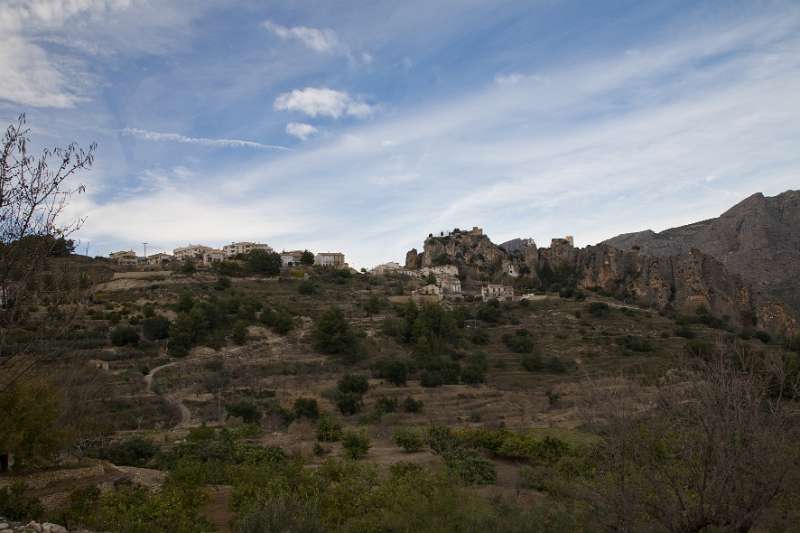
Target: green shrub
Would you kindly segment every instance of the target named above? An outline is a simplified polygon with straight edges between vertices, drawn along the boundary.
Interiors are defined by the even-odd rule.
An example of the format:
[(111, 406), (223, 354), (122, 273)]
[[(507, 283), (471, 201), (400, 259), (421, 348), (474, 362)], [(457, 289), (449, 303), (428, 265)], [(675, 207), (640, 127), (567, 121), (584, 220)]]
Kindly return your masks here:
[(424, 405), (422, 400), (417, 400), (410, 396), (405, 398), (402, 404), (402, 410), (407, 413), (417, 413), (422, 412)]
[(317, 291), (317, 287), (315, 283), (310, 280), (303, 280), (298, 286), (298, 290), (299, 294), (304, 295), (314, 295)]
[(390, 398), (383, 396), (376, 400), (375, 411), (380, 414), (392, 413), (397, 411), (398, 407), (398, 402), (396, 398)]
[(618, 338), (617, 342), (623, 349), (638, 352), (649, 352), (653, 351), (653, 347), (649, 340), (643, 337), (627, 335), (623, 337)]
[(362, 431), (349, 430), (344, 433), (342, 443), (346, 457), (355, 460), (361, 459), (366, 456), (371, 445), (366, 432)]
[(352, 415), (361, 411), (363, 407), (363, 397), (361, 394), (338, 391), (337, 392), (335, 399), (336, 406), (343, 415)]
[(354, 374), (346, 374), (338, 381), (337, 388), (340, 392), (347, 393), (354, 393), (358, 395), (363, 395), (369, 390), (369, 382), (365, 376)]
[(108, 460), (116, 465), (142, 467), (146, 465), (155, 457), (159, 450), (157, 446), (150, 441), (141, 437), (133, 437), (114, 444), (104, 450), (100, 450), (98, 454), (100, 458)]
[(238, 521), (236, 529), (237, 533), (293, 532), (301, 533), (324, 533), (329, 530), (322, 525), (317, 507), (310, 503), (294, 501), (288, 501), (282, 497), (276, 497), (265, 502), (253, 510), (248, 512)]
[(398, 428), (393, 434), (394, 442), (406, 452), (411, 453), (420, 451), (425, 446), (425, 439), (422, 431), (416, 428)]
[(693, 339), (695, 336), (693, 329), (687, 325), (682, 325), (675, 329), (675, 336), (682, 337), (688, 339)]
[(484, 383), (486, 380), (486, 373), (488, 369), (487, 357), (485, 353), (481, 352), (474, 352), (468, 357), (465, 365), (461, 371), (460, 374), (461, 381), (466, 384), (475, 384)]
[(279, 274), (282, 266), (282, 262), (279, 254), (274, 252), (269, 252), (265, 250), (257, 249), (247, 253), (247, 267), (253, 272), (273, 276)]
[(235, 324), (231, 334), (231, 338), (236, 345), (243, 345), (247, 342), (248, 330), (247, 325), (244, 321), (240, 321)]
[(431, 370), (426, 370), (421, 373), (420, 378), (420, 382), (421, 386), (430, 388), (434, 387), (438, 387), (444, 384), (444, 380), (441, 373), (439, 371)]
[(267, 309), (262, 312), (261, 321), (275, 332), (282, 335), (286, 334), (294, 328), (294, 320), (292, 316), (288, 311), (281, 309)]
[(297, 398), (294, 403), (293, 407), (293, 411), (295, 418), (302, 418), (304, 417), (315, 421), (319, 416), (319, 408), (317, 400), (313, 398)]
[(544, 370), (546, 366), (541, 354), (537, 353), (531, 353), (522, 355), (520, 362), (524, 369), (530, 372), (536, 372)]
[(610, 308), (608, 304), (603, 302), (590, 302), (587, 307), (587, 310), (590, 315), (596, 318), (603, 318), (609, 315), (610, 311)]
[(9, 486), (4, 488), (0, 488), (0, 516), (12, 520), (26, 521), (40, 518), (44, 513), (44, 509), (40, 501), (36, 498), (26, 494), (27, 488), (24, 482), (19, 480), (14, 482)]
[(485, 345), (489, 343), (490, 339), (488, 332), (485, 329), (479, 328), (473, 330), (469, 338), (472, 343), (478, 345)]
[(694, 340), (690, 340), (686, 343), (685, 348), (686, 352), (691, 356), (701, 358), (708, 358), (713, 352), (714, 348), (713, 343), (699, 339)]
[(232, 284), (230, 278), (226, 276), (219, 276), (214, 286), (215, 289), (220, 291), (225, 290), (230, 288)]
[(113, 345), (115, 346), (136, 345), (139, 341), (139, 334), (135, 328), (128, 326), (118, 326), (111, 331), (110, 338)]
[(474, 450), (461, 447), (456, 447), (446, 451), (442, 456), (449, 471), (456, 476), (464, 483), (468, 485), (484, 485), (496, 483), (497, 477), (496, 471), (493, 463)]
[(312, 334), (312, 342), (315, 349), (326, 354), (336, 355), (345, 362), (351, 364), (362, 358), (362, 351), (358, 337), (353, 330), (340, 309), (334, 307), (325, 311), (317, 321)]
[(161, 340), (169, 337), (170, 322), (166, 317), (160, 316), (154, 316), (149, 318), (144, 319), (142, 323), (142, 330), (144, 338), (151, 340)]
[(767, 344), (771, 341), (771, 336), (768, 332), (760, 330), (758, 330), (754, 332), (753, 336), (762, 342), (762, 343)]
[(256, 405), (251, 402), (241, 401), (232, 404), (226, 405), (225, 409), (229, 417), (237, 417), (242, 419), (245, 424), (257, 424), (261, 418), (261, 413)]
[(374, 367), (377, 377), (385, 379), (390, 383), (397, 386), (403, 386), (406, 384), (409, 370), (407, 362), (397, 359), (379, 361)]
[(512, 334), (504, 334), (502, 338), (503, 342), (508, 349), (516, 353), (524, 354), (533, 352), (535, 348), (535, 343), (529, 331), (522, 329), (518, 329)]
[(796, 352), (800, 353), (800, 334), (787, 338), (785, 342), (785, 347), (787, 350)]
[(321, 414), (318, 420), (316, 432), (318, 440), (324, 442), (334, 442), (339, 441), (342, 437), (342, 428), (340, 423), (330, 415), (326, 414)]

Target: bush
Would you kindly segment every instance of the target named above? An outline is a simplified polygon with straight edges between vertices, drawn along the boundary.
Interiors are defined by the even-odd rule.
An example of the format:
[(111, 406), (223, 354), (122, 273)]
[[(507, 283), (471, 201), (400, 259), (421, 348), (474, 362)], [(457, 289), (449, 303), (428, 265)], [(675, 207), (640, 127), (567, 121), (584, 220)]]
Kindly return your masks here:
[(398, 428), (393, 434), (394, 442), (406, 452), (411, 453), (420, 451), (425, 444), (425, 439), (423, 434), (419, 429), (413, 428)]
[(447, 467), (450, 472), (458, 477), (464, 483), (468, 485), (481, 485), (494, 484), (497, 479), (496, 471), (493, 463), (481, 455), (477, 451), (461, 447), (455, 447), (442, 454), (444, 460)]
[(590, 315), (596, 318), (603, 318), (609, 315), (610, 311), (610, 308), (608, 304), (603, 302), (592, 302), (587, 305), (587, 310)]
[(140, 467), (146, 466), (149, 461), (154, 458), (160, 449), (150, 441), (141, 437), (133, 437), (117, 443), (102, 451), (98, 454), (101, 458), (106, 459), (117, 465)]
[(697, 339), (695, 340), (691, 340), (686, 343), (685, 348), (686, 352), (691, 356), (701, 358), (707, 358), (713, 353), (714, 347), (712, 343), (704, 340)]
[(294, 320), (292, 316), (288, 311), (281, 309), (277, 310), (271, 309), (267, 309), (262, 312), (261, 321), (275, 332), (282, 335), (286, 334), (294, 328)]
[(115, 346), (136, 345), (139, 341), (139, 335), (135, 328), (128, 326), (118, 326), (112, 330), (110, 335), (111, 343)]
[(363, 407), (363, 398), (361, 394), (343, 392), (341, 391), (337, 391), (335, 402), (338, 409), (344, 415), (352, 415), (360, 412)]
[(366, 456), (370, 447), (370, 442), (367, 434), (363, 431), (348, 430), (344, 434), (342, 442), (345, 454), (349, 459), (357, 460)]
[(293, 411), (295, 418), (302, 418), (304, 417), (315, 421), (319, 416), (319, 408), (317, 400), (313, 398), (299, 398), (295, 400), (293, 407)]
[(231, 337), (233, 341), (236, 345), (243, 345), (246, 343), (248, 334), (247, 324), (242, 321), (238, 321), (234, 326), (232, 332)]
[(304, 295), (312, 295), (317, 292), (317, 288), (315, 284), (310, 280), (303, 280), (298, 286), (298, 290), (299, 294)]
[(426, 370), (421, 373), (420, 382), (421, 386), (426, 387), (437, 387), (443, 385), (444, 381), (442, 375), (439, 371), (433, 370)]
[(785, 347), (787, 350), (796, 352), (800, 353), (800, 334), (799, 334), (789, 338), (785, 341)]
[(648, 339), (638, 336), (632, 336), (628, 335), (618, 339), (617, 342), (623, 349), (636, 352), (649, 352), (653, 351), (653, 347)]
[(482, 352), (475, 352), (468, 357), (466, 364), (462, 370), (460, 375), (462, 383), (469, 384), (475, 384), (484, 383), (486, 380), (486, 374), (488, 367), (486, 354)]
[(396, 386), (403, 386), (407, 384), (408, 370), (409, 372), (408, 366), (404, 361), (397, 359), (383, 361), (376, 365), (377, 376), (386, 380)]
[(754, 332), (753, 336), (762, 342), (762, 343), (767, 344), (771, 341), (771, 336), (768, 332), (760, 330), (758, 330)]
[(405, 398), (402, 404), (402, 410), (407, 413), (418, 413), (422, 411), (424, 406), (423, 401), (414, 399), (414, 398), (409, 396)]
[(687, 325), (683, 325), (676, 328), (675, 333), (676, 336), (681, 337), (688, 339), (691, 339), (695, 337), (695, 334), (691, 327)]
[(236, 533), (294, 532), (303, 533), (324, 533), (328, 530), (322, 525), (318, 509), (312, 504), (288, 501), (283, 498), (276, 497), (262, 504), (257, 508), (243, 515), (237, 524)]
[(345, 374), (339, 381), (337, 385), (338, 390), (343, 393), (353, 393), (360, 396), (365, 394), (369, 388), (369, 382), (365, 376), (353, 374)]
[(230, 278), (226, 276), (219, 276), (215, 284), (214, 288), (217, 290), (225, 290), (230, 288), (232, 284)]
[(489, 343), (490, 339), (488, 332), (484, 329), (475, 329), (472, 333), (470, 337), (470, 341), (474, 344), (479, 345), (485, 345)]
[(249, 269), (253, 272), (273, 276), (279, 274), (282, 266), (281, 258), (279, 254), (274, 252), (270, 252), (260, 249), (254, 249), (247, 256), (247, 264)]
[(257, 424), (261, 418), (261, 413), (256, 405), (250, 402), (242, 401), (224, 406), (229, 417), (237, 417), (242, 419), (245, 424)]
[(529, 354), (525, 354), (521, 357), (520, 362), (522, 367), (526, 370), (530, 372), (534, 372), (541, 371), (545, 369), (545, 365), (544, 361), (542, 357), (539, 353), (533, 353)]
[(566, 373), (569, 369), (568, 365), (560, 358), (556, 356), (550, 356), (545, 363), (545, 369), (550, 372), (555, 373)]
[(319, 418), (317, 424), (316, 432), (318, 440), (324, 442), (334, 442), (339, 441), (342, 437), (342, 428), (340, 423), (330, 415), (326, 414), (322, 414)]
[(26, 495), (26, 485), (21, 481), (15, 481), (8, 487), (0, 489), (0, 515), (6, 519), (23, 521), (41, 518), (44, 513), (44, 509), (41, 503), (37, 498)]
[(160, 316), (154, 316), (149, 318), (144, 319), (142, 323), (142, 330), (144, 338), (151, 340), (161, 340), (169, 337), (170, 322), (166, 317)]
[(362, 354), (358, 337), (352, 329), (341, 310), (336, 307), (326, 310), (316, 323), (312, 335), (312, 342), (315, 349), (326, 354), (338, 355), (345, 363), (353, 363), (359, 360)]
[(504, 334), (502, 338), (503, 342), (508, 349), (516, 353), (530, 353), (534, 351), (535, 345), (534, 341), (531, 335), (527, 330), (519, 329), (513, 334)]
[(392, 413), (398, 410), (398, 402), (396, 398), (389, 398), (384, 396), (377, 399), (375, 406), (375, 411), (380, 414)]

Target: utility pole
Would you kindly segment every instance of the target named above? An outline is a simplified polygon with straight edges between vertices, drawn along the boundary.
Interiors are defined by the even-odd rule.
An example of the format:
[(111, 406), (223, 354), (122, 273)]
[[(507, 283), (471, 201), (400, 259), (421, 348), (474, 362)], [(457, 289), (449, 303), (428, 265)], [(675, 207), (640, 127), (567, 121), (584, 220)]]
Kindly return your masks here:
[(147, 242), (143, 242), (143, 251), (144, 257), (146, 260), (147, 256)]
[(88, 258), (89, 253), (89, 249), (90, 241), (87, 241), (85, 249), (85, 256), (87, 256)]

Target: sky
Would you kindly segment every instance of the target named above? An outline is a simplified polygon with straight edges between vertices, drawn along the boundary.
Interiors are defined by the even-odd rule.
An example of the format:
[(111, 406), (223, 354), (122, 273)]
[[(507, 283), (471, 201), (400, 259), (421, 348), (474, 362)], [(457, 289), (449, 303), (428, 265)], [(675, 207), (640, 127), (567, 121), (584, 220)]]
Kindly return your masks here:
[(36, 147), (98, 143), (94, 167), (76, 177), (87, 191), (71, 200), (64, 219), (86, 218), (75, 238), (91, 256), (148, 245), (148, 254), (195, 242), (215, 246), (243, 240), (265, 242), (276, 248), (342, 252), (355, 268), (404, 259), (407, 249), (420, 248), (428, 233), (479, 226), (497, 243), (517, 237), (533, 237), (540, 246), (569, 233), (581, 247), (626, 232), (663, 229), (713, 217), (755, 192), (771, 195), (800, 186), (800, 1), (779, 1), (459, 1), (347, 2), (343, 1), (3, 0), (0, 6), (0, 123), (9, 124), (25, 112)]

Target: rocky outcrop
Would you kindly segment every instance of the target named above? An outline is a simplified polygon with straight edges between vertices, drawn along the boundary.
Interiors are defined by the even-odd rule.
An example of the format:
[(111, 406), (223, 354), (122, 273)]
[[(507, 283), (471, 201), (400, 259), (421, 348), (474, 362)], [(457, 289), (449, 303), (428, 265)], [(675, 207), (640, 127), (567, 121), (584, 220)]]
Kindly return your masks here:
[(739, 277), (747, 286), (752, 298), (755, 312), (761, 322), (777, 325), (777, 330), (797, 331), (797, 324), (800, 313), (800, 222), (800, 191), (788, 191), (773, 197), (767, 197), (759, 193), (750, 196), (718, 217), (657, 233), (650, 230), (621, 235), (603, 242), (620, 250), (656, 257), (685, 256), (695, 249), (716, 259), (728, 273)]
[(415, 269), (420, 268), (420, 258), (416, 248), (413, 248), (407, 252), (405, 262), (405, 268), (411, 270)]
[(553, 239), (550, 248), (537, 248), (532, 239), (515, 239), (497, 246), (477, 228), (427, 237), (422, 254), (412, 249), (406, 256), (406, 269), (416, 269), (447, 264), (456, 266), (465, 290), (475, 290), (481, 283), (516, 280), (524, 287), (546, 284), (548, 279), (570, 277), (579, 287), (599, 290), (625, 300), (660, 309), (671, 308), (681, 311), (694, 311), (701, 305), (718, 317), (728, 317), (733, 324), (764, 329), (781, 334), (795, 334), (800, 330), (800, 192), (790, 191), (772, 199), (755, 194), (718, 218), (659, 233), (647, 231), (623, 235), (600, 244), (580, 249), (573, 247), (571, 238)]

